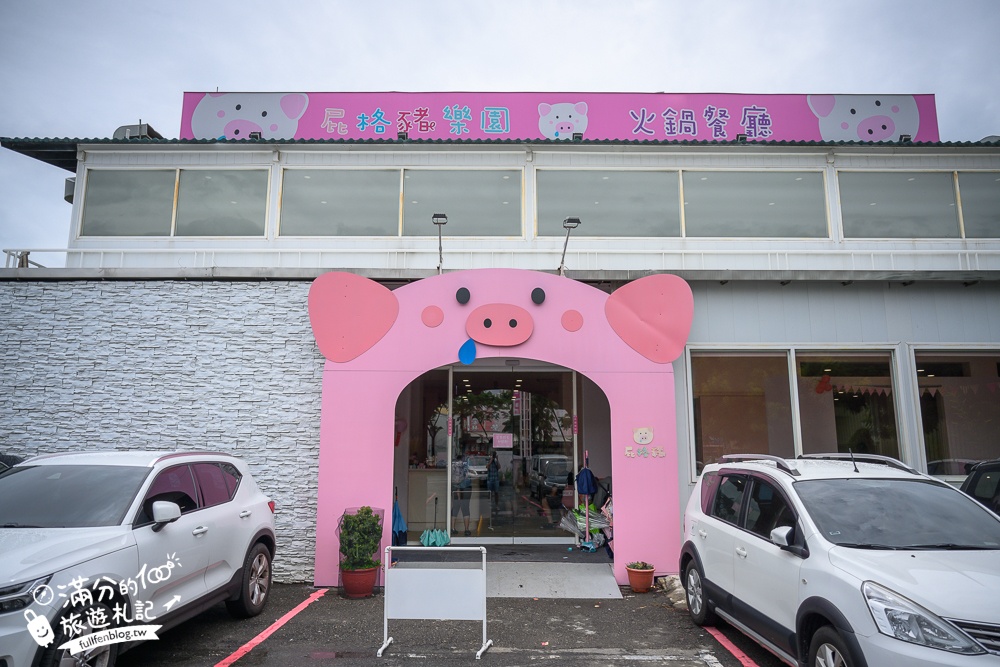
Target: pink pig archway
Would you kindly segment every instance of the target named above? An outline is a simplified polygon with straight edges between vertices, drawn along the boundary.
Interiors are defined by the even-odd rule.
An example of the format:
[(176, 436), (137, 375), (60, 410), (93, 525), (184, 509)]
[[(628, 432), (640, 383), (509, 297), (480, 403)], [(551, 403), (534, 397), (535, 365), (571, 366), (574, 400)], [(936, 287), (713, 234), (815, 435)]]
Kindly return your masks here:
[[(469, 364), (477, 358), (516, 356), (560, 365), (583, 373), (603, 390), (610, 404), (612, 468), (615, 481), (615, 577), (619, 583), (627, 582), (626, 563), (635, 560), (651, 561), (660, 573), (673, 572), (680, 544), (677, 444), (672, 361), (682, 353), (693, 317), (693, 298), (688, 284), (675, 275), (655, 274), (629, 283), (610, 294), (565, 277), (517, 269), (482, 269), (443, 274), (412, 283), (392, 291), (375, 282), (351, 273), (335, 272), (319, 275), (309, 290), (309, 316), (320, 351), (327, 358), (323, 378), (314, 583), (318, 586), (337, 586), (339, 569), (338, 520), (346, 508), (368, 505), (389, 509), (392, 503), (395, 399), (412, 380), (431, 369), (458, 362)], [(651, 429), (655, 439), (651, 444), (665, 456), (627, 457), (626, 446), (634, 446), (634, 429)], [(383, 547), (390, 543), (391, 527), (386, 520)]]

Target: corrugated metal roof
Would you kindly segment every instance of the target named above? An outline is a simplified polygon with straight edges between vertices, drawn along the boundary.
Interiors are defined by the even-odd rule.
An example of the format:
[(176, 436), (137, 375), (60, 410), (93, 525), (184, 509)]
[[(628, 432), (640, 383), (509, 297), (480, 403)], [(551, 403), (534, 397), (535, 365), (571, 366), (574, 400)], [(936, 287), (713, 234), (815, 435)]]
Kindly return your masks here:
[(745, 146), (766, 147), (861, 147), (922, 148), (1000, 148), (1000, 141), (956, 142), (883, 142), (811, 141), (664, 140), (600, 140), (586, 139), (575, 141), (540, 139), (463, 140), (459, 139), (367, 139), (363, 140), (329, 139), (272, 140), (262, 139), (221, 140), (217, 139), (167, 139), (145, 138), (118, 139), (108, 138), (12, 138), (0, 137), (0, 146), (72, 172), (76, 172), (78, 147), (82, 145), (133, 146), (200, 146), (204, 145), (291, 146), (395, 145), (400, 146), (439, 145), (472, 145), (503, 146), (520, 145), (543, 146), (667, 146), (728, 147)]

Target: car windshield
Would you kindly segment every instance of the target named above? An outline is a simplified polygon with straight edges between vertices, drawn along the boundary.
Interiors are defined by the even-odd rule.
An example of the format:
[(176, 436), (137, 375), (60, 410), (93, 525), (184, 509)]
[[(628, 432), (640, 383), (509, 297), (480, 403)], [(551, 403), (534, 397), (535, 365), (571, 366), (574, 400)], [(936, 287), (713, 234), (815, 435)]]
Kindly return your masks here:
[(951, 488), (927, 480), (881, 479), (849, 479), (806, 480), (794, 484), (799, 496), (823, 537), (833, 543), (844, 546), (873, 549), (1000, 549), (1000, 520), (963, 494)]
[(42, 528), (110, 526), (120, 524), (149, 470), (143, 467), (99, 465), (29, 465), (14, 467), (0, 474), (0, 527), (33, 527)]
[(548, 477), (558, 476), (565, 477), (567, 474), (567, 466), (566, 462), (560, 461), (555, 461), (548, 463), (545, 467), (545, 475)]

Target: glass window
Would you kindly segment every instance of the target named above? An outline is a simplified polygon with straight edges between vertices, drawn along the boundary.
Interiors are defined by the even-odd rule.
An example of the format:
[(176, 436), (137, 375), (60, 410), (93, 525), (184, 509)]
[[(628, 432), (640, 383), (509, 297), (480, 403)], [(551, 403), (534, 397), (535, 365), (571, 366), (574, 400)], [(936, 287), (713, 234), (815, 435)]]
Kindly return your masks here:
[(135, 523), (138, 525), (152, 522), (153, 513), (152, 508), (154, 502), (161, 501), (175, 502), (180, 508), (182, 513), (187, 513), (198, 509), (197, 499), (198, 495), (189, 465), (179, 465), (164, 470), (155, 479), (146, 494)]
[(701, 490), (701, 504), (702, 510), (706, 515), (711, 513), (712, 504), (716, 490), (719, 484), (720, 480), (718, 473), (710, 472), (703, 475)]
[(176, 174), (175, 170), (104, 170), (92, 169), (87, 171), (86, 189), (81, 236), (170, 236)]
[(202, 506), (207, 507), (228, 502), (231, 498), (227, 485), (226, 479), (218, 464), (212, 463), (199, 463), (192, 466), (202, 495)]
[(686, 237), (769, 237), (828, 238), (827, 211), (822, 173), (816, 172), (713, 172), (683, 171), (685, 230)]
[(729, 475), (723, 478), (716, 496), (712, 511), (712, 515), (726, 522), (736, 524), (739, 518), (742, 507), (743, 495), (746, 485), (745, 477)]
[(977, 461), (1000, 457), (1000, 379), (997, 372), (1000, 367), (1000, 353), (941, 354), (930, 352), (917, 352), (915, 358), (920, 398), (921, 418), (928, 472), (933, 475), (966, 475), (970, 466)]
[(237, 489), (241, 480), (242, 476), (236, 467), (227, 463), (220, 464), (220, 466), (226, 481), (228, 493), (230, 498), (234, 497)]
[(400, 170), (311, 170), (287, 169), (283, 171), (279, 234), (283, 236), (398, 236)]
[(959, 188), (961, 196), (963, 220), (966, 238), (1000, 238), (1000, 172), (977, 173), (959, 172)]
[(148, 472), (147, 468), (128, 466), (67, 465), (37, 465), (13, 467), (0, 474), (0, 525), (40, 528), (119, 526)]
[(539, 170), (536, 175), (537, 191), (537, 219), (538, 236), (564, 236), (563, 220), (567, 217), (579, 217), (582, 224), (572, 232), (574, 236), (623, 237), (676, 237), (680, 236), (679, 185), (678, 171)]
[(746, 529), (769, 540), (771, 532), (776, 527), (793, 525), (794, 518), (783, 495), (770, 484), (759, 479), (755, 479), (751, 490), (745, 525)]
[(181, 170), (179, 179), (176, 230), (176, 236), (263, 236), (265, 225), (268, 183), (268, 170)]
[(403, 186), (403, 232), (405, 236), (437, 236), (438, 230), (431, 220), (434, 213), (445, 213), (448, 218), (447, 225), (441, 230), (444, 236), (522, 236), (521, 214), (522, 192), (520, 171), (504, 170), (405, 170)]
[(844, 236), (848, 238), (958, 238), (959, 232), (952, 173), (900, 172), (839, 172), (839, 180)]
[(720, 353), (694, 352), (691, 359), (694, 406), (694, 419), (697, 468), (699, 472), (704, 464), (716, 461), (724, 454), (745, 453), (760, 453), (786, 457), (794, 457), (794, 443), (787, 357), (785, 353), (746, 355)]
[(798, 388), (803, 453), (854, 452), (899, 457), (898, 436), (891, 372), (891, 355), (887, 353), (816, 354), (797, 354)]

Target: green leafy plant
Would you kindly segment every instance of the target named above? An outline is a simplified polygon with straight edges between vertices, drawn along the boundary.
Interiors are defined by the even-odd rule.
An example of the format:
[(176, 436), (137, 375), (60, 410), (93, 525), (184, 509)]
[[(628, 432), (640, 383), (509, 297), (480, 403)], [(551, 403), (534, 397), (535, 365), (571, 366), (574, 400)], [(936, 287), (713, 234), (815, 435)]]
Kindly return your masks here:
[(627, 564), (626, 567), (630, 569), (639, 570), (653, 570), (654, 566), (648, 562), (642, 561), (634, 561)]
[(342, 558), (340, 564), (341, 570), (355, 570), (377, 567), (381, 564), (373, 558), (379, 550), (382, 537), (382, 520), (380, 516), (374, 513), (370, 506), (362, 506), (354, 514), (346, 513), (341, 517), (339, 541)]

